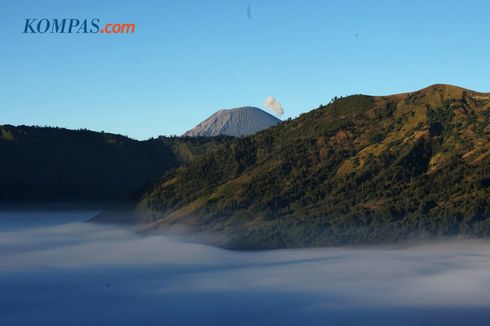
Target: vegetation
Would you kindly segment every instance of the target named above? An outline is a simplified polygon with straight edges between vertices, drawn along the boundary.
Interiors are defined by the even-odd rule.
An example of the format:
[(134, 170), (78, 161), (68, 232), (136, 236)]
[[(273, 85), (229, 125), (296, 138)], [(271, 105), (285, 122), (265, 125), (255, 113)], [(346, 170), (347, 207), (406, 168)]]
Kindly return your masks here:
[(490, 236), (490, 128), (488, 123), (490, 114), (490, 95), (446, 85), (435, 85), (417, 92), (383, 97), (358, 95), (337, 99), (308, 113), (252, 136), (233, 140), (219, 145), (217, 150), (209, 151), (196, 160), (187, 161), (181, 167), (171, 170), (145, 195), (142, 205), (149, 213), (150, 229), (164, 228), (176, 224), (184, 224), (197, 230), (227, 234), (230, 239), (228, 245), (235, 248), (268, 248), (384, 242), (424, 237), (457, 235)]
[(184, 162), (192, 160), (221, 143), (226, 142), (230, 138), (192, 138), (162, 137), (145, 141), (138, 141), (119, 135), (81, 130), (77, 131), (57, 128), (2, 125), (0, 129), (0, 203), (24, 202), (105, 201), (137, 201), (149, 185), (170, 169), (178, 166)]

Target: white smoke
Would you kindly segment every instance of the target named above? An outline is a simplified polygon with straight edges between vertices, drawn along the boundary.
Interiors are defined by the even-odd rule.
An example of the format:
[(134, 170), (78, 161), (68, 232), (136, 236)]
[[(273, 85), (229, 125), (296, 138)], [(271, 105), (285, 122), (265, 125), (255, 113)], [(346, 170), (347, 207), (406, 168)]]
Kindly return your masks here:
[(277, 115), (282, 116), (284, 113), (283, 107), (282, 107), (281, 103), (278, 102), (275, 97), (271, 96), (269, 96), (265, 99), (264, 106), (265, 106), (277, 114)]

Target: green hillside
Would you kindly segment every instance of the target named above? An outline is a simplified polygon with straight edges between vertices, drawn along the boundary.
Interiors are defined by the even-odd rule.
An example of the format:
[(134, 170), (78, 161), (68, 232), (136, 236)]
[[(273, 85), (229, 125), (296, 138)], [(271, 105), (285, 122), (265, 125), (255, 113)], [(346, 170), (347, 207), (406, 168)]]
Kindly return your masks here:
[(35, 127), (2, 125), (0, 129), (0, 203), (51, 202), (75, 201), (79, 202), (94, 201), (111, 201), (136, 202), (147, 188), (167, 171), (200, 155), (226, 140), (226, 138), (192, 138), (162, 137), (145, 141), (137, 141), (120, 135), (82, 130), (71, 130), (59, 128)]
[(460, 234), (474, 236), (490, 236), (490, 95), (447, 85), (435, 85), (416, 92), (389, 96), (373, 96), (357, 95), (339, 99), (294, 119), (252, 136), (234, 140), (167, 174), (145, 197), (141, 204), (149, 213), (149, 229), (160, 229), (182, 224), (199, 231), (226, 234), (230, 240), (228, 245), (235, 248), (268, 248), (386, 242), (407, 239)]

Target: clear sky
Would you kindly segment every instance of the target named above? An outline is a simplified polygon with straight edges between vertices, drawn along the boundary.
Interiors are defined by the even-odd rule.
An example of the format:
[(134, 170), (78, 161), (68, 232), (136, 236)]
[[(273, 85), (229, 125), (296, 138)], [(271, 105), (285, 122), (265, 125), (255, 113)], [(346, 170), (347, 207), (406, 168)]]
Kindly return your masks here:
[[(270, 95), (275, 96), (285, 109), (284, 118), (296, 116), (329, 101), (334, 96), (359, 93), (378, 95), (416, 90), (435, 83), (449, 83), (481, 91), (490, 91), (490, 1), (408, 0), (404, 1), (344, 0), (323, 1), (247, 0), (101, 1), (82, 1), (0, 0), (0, 123), (55, 126), (110, 131), (141, 139), (159, 135), (180, 134), (219, 109), (249, 105), (262, 107), (265, 98)], [(130, 35), (52, 34), (22, 34), (25, 18), (100, 18), (102, 23), (136, 23), (136, 32)]]

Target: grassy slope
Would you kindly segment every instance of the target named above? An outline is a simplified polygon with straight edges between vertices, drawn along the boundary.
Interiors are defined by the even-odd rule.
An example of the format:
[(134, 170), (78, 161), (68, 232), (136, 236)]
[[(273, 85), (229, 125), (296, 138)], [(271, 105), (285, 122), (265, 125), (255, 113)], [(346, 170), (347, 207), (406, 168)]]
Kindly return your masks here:
[(160, 228), (175, 224), (185, 224), (199, 230), (226, 233), (232, 238), (231, 246), (263, 248), (390, 241), (430, 235), (468, 234), (481, 236), (490, 234), (489, 180), (490, 146), (489, 138), (490, 94), (479, 93), (448, 85), (434, 85), (418, 92), (380, 97), (358, 95), (340, 99), (278, 126), (250, 137), (235, 140), (171, 173), (148, 194), (143, 203), (152, 214), (152, 228)]

